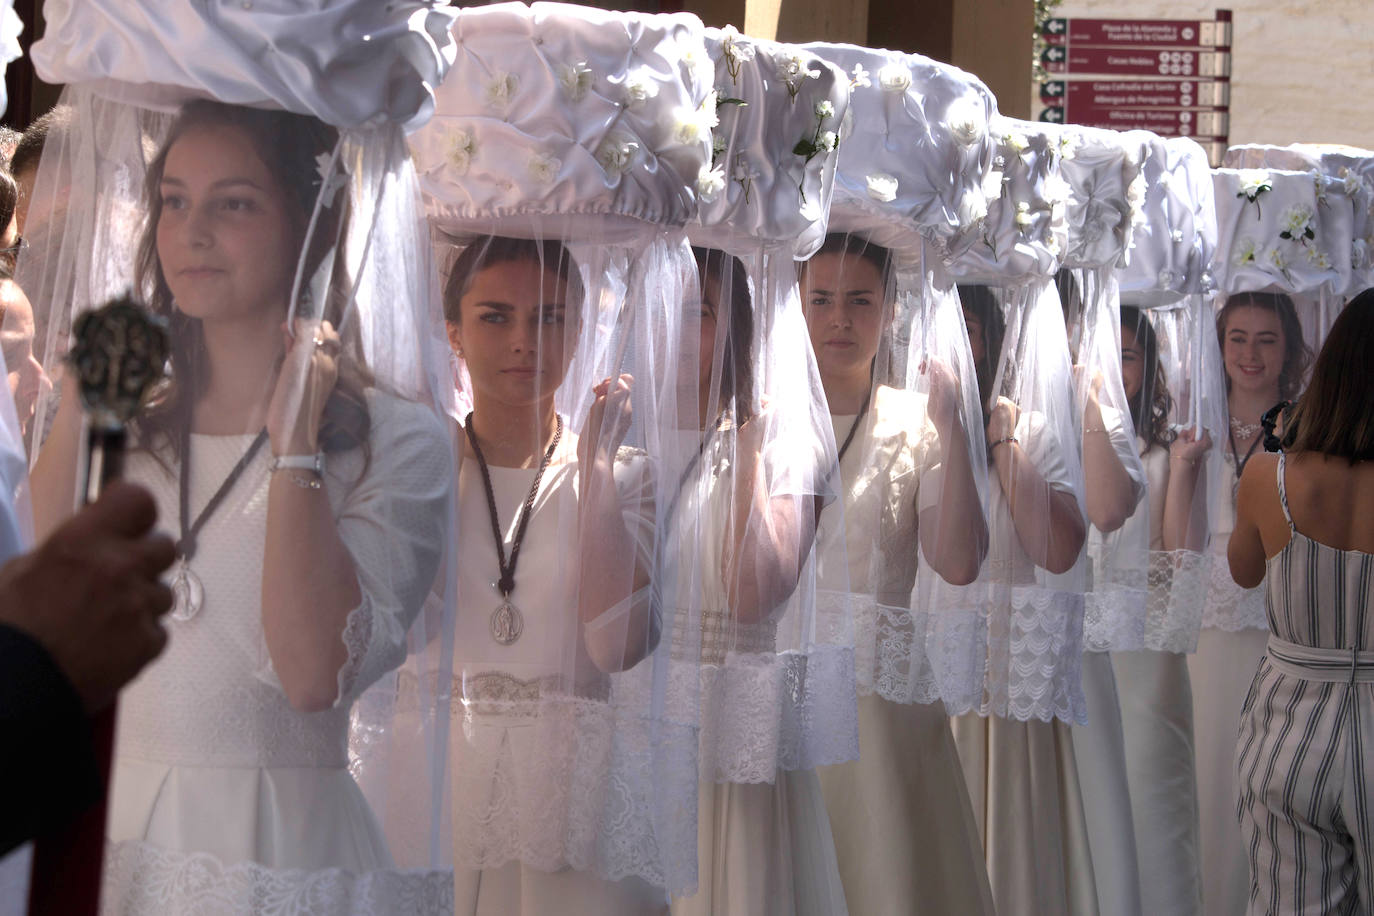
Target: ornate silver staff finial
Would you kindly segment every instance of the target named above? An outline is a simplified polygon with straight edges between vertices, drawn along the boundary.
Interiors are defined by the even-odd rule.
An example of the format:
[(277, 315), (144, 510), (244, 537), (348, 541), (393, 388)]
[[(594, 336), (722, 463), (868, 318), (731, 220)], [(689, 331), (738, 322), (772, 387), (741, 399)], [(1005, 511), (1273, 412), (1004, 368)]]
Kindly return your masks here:
[(104, 483), (120, 474), (126, 435), (125, 425), (137, 414), (164, 376), (171, 345), (165, 323), (127, 293), (77, 317), (73, 326), (75, 341), (67, 360), (77, 375), (78, 388), (88, 422), (83, 485), (80, 492), (84, 502), (96, 500)]

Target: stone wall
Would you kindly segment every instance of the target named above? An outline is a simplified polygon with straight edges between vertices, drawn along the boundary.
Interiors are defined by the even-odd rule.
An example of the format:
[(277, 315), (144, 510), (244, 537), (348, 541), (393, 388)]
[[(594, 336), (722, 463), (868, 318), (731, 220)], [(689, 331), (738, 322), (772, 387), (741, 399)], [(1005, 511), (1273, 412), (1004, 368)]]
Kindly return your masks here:
[(1065, 0), (1054, 14), (1067, 17), (1211, 19), (1217, 6), (1233, 10), (1230, 143), (1286, 144), (1294, 142), (1343, 143), (1374, 150), (1374, 0), (1231, 0), (1211, 6), (1179, 0)]

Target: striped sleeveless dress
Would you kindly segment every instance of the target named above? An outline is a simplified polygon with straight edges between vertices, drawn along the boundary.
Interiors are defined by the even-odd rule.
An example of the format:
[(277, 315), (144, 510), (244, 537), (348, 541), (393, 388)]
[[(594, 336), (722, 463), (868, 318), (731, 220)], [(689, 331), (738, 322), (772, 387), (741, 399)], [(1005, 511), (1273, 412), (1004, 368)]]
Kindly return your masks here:
[(1250, 864), (1249, 914), (1374, 913), (1374, 801), (1370, 794), (1374, 789), (1374, 554), (1331, 548), (1306, 536), (1294, 528), (1284, 485), (1284, 455), (1279, 454), (1277, 489), (1291, 535), (1289, 543), (1267, 563), (1266, 590), (1270, 639), (1244, 705), (1238, 744), (1238, 813)]

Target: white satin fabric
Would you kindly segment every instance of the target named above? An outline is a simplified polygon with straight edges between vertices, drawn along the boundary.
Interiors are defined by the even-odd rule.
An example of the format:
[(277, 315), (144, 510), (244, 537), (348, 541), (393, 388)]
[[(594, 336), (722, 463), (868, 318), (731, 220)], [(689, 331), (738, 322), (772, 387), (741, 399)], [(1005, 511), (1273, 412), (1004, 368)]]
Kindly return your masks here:
[(1135, 228), (1127, 263), (1118, 273), (1122, 295), (1131, 294), (1131, 301), (1144, 305), (1174, 301), (1183, 295), (1211, 290), (1212, 259), (1217, 242), (1215, 197), (1207, 154), (1196, 142), (1186, 138), (1163, 139), (1145, 132), (1132, 132), (1125, 135), (1135, 142), (1139, 134), (1150, 150), (1144, 165), (1145, 190), (1139, 224)]
[(1249, 170), (1219, 169), (1213, 172), (1219, 234), (1214, 270), (1220, 290), (1229, 293), (1273, 287), (1292, 293), (1316, 292), (1323, 288), (1338, 294), (1349, 288), (1353, 269), (1355, 209), (1342, 181), (1322, 174), (1265, 168)]
[(1071, 189), (1060, 171), (1059, 141), (1042, 130), (1039, 124), (998, 117), (990, 125), (998, 145), (992, 168), (983, 177), (989, 200), (986, 218), (964, 231), (962, 240), (953, 244), (947, 269), (961, 283), (983, 283), (996, 286), (1009, 286), (1052, 276), (1060, 268), (1068, 243), (1067, 210)]
[(696, 179), (711, 160), (711, 130), (716, 118), (715, 67), (704, 46), (701, 22), (690, 14), (650, 15), (611, 12), (557, 3), (507, 3), (462, 9), (452, 27), (459, 53), (449, 76), (436, 90), (436, 116), (411, 137), (412, 151), (433, 218), (444, 224), (462, 223), (467, 231), (528, 235), (531, 215), (542, 214), (544, 236), (567, 235), (564, 228), (575, 224), (579, 235), (605, 239), (634, 233), (641, 224), (682, 225), (697, 212)]
[(1248, 144), (1230, 147), (1223, 160), (1223, 167), (1237, 169), (1274, 168), (1297, 171), (1312, 170), (1339, 181), (1343, 192), (1351, 201), (1353, 208), (1353, 243), (1351, 284), (1346, 294), (1352, 296), (1374, 284), (1374, 152), (1347, 146), (1328, 144), (1295, 144), (1285, 147)]
[(848, 74), (853, 87), (849, 122), (843, 132), (832, 229), (864, 234), (873, 242), (892, 249), (905, 261), (920, 260), (920, 241), (913, 230), (932, 242), (943, 256), (980, 222), (990, 204), (982, 182), (992, 165), (996, 142), (989, 124), (996, 111), (995, 99), (981, 81), (962, 70), (916, 55), (837, 44), (816, 43), (803, 46)]
[(1079, 126), (1046, 124), (1042, 128), (1052, 137), (1057, 139), (1061, 173), (1070, 186), (1066, 213), (1069, 235), (1063, 263), (1068, 267), (1114, 267), (1123, 265), (1132, 246), (1135, 229), (1142, 223), (1146, 181), (1142, 168), (1151, 151), (1141, 136)]
[(82, 83), (110, 97), (143, 107), (170, 110), (189, 98), (206, 98), (253, 107), (277, 108), (314, 116), (337, 127), (370, 127), (385, 123), (417, 126), (433, 107), (432, 89), (442, 78), (454, 53), (448, 30), (454, 12), (422, 0), (381, 4), (368, 0), (220, 0), (170, 4), (150, 0), (98, 4), (77, 0), (58, 0), (43, 7), (47, 30), (31, 50), (35, 67), (42, 79), (54, 84)]
[(836, 145), (848, 141), (845, 125), (850, 101), (849, 78), (838, 68), (802, 48), (744, 36), (731, 28), (705, 30), (706, 49), (715, 66), (715, 83), (720, 100), (711, 163), (695, 182), (701, 206), (692, 239), (715, 248), (743, 253), (762, 246), (783, 249), (796, 258), (807, 258), (824, 240), (839, 158)]

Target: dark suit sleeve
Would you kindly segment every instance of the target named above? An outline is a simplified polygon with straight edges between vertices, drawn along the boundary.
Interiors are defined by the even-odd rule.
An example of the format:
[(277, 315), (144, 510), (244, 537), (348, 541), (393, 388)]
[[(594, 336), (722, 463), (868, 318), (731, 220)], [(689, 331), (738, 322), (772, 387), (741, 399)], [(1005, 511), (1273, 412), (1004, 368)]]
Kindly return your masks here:
[(0, 856), (37, 834), (61, 825), (99, 798), (103, 789), (92, 742), (91, 726), (76, 691), (45, 649), (23, 631), (0, 624), (0, 755)]

